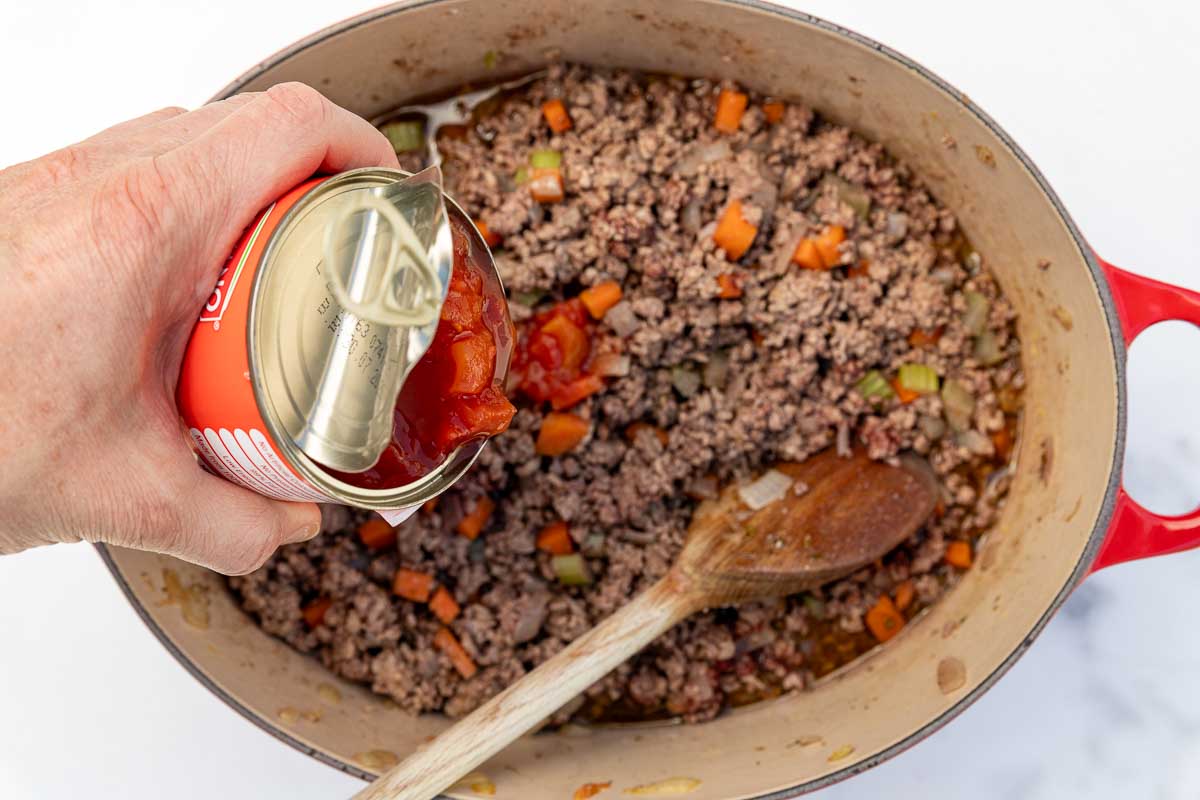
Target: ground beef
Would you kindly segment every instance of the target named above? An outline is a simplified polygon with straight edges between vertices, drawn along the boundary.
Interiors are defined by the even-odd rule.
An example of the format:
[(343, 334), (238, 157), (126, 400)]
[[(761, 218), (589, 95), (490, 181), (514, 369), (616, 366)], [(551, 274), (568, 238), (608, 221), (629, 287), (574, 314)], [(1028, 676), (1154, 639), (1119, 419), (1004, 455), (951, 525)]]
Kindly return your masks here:
[[(367, 513), (328, 508), (324, 536), (284, 548), (260, 570), (230, 583), (263, 629), (413, 711), (463, 715), (560, 649), (664, 574), (681, 547), (695, 502), (687, 491), (703, 482), (744, 480), (778, 459), (800, 460), (825, 448), (860, 446), (881, 460), (910, 449), (926, 455), (944, 480), (944, 496), (933, 521), (879, 564), (802, 596), (697, 614), (587, 691), (587, 697), (555, 718), (678, 715), (690, 721), (709, 719), (724, 707), (802, 688), (876, 643), (864, 629), (864, 611), (906, 581), (914, 582), (909, 618), (942, 595), (960, 574), (942, 559), (948, 540), (975, 540), (995, 518), (1007, 488), (1005, 463), (1023, 381), (1011, 307), (955, 223), (912, 172), (877, 145), (791, 101), (776, 124), (767, 123), (755, 94), (736, 134), (719, 134), (712, 125), (718, 84), (562, 65), (508, 97), (462, 136), (441, 140), (449, 193), (504, 240), (495, 257), (520, 323), (537, 308), (609, 279), (619, 282), (625, 294), (595, 333), (629, 355), (633, 369), (573, 410), (593, 423), (589, 441), (558, 459), (537, 456), (533, 444), (545, 410), (524, 403), (510, 429), (485, 448), (476, 468), (436, 505), (403, 525), (394, 550), (369, 553), (353, 533)], [(939, 394), (868, 401), (855, 385), (871, 369), (890, 377), (907, 362), (923, 363), (965, 386), (976, 398), (968, 431), (948, 430)], [(426, 607), (391, 595), (390, 580), (398, 566), (434, 574), (463, 608), (450, 627), (480, 670), (466, 681), (431, 643), (440, 626)], [(564, 519), (595, 580), (586, 587), (563, 587), (534, 543), (538, 529)], [(566, 201), (541, 207), (515, 178), (534, 148), (562, 152)], [(730, 200), (740, 200), (759, 230), (750, 250), (735, 264), (712, 242), (716, 221)], [(836, 224), (847, 229), (837, 269), (804, 271), (790, 260), (798, 240)], [(985, 366), (972, 355), (980, 337), (964, 325), (969, 291), (990, 302), (984, 332), (995, 352)], [(482, 536), (471, 542), (454, 527), (484, 493), (497, 504)], [(551, 135), (539, 109), (550, 98), (562, 98), (573, 120), (572, 131)], [(672, 369), (704, 373), (700, 390), (685, 397), (673, 386)], [(300, 610), (319, 596), (333, 601), (322, 622), (310, 629)], [(744, 292), (738, 299), (718, 299), (718, 275), (736, 272)], [(665, 431), (665, 444), (652, 429), (625, 436), (636, 421)], [(914, 330), (937, 339), (914, 345)]]

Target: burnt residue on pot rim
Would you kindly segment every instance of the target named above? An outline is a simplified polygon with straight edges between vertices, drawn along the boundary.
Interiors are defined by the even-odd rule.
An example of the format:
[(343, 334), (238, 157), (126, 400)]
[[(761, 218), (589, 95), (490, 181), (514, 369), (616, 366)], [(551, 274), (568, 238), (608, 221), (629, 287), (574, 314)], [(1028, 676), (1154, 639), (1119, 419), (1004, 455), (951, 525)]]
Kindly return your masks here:
[[(994, 134), (1037, 185), (1067, 229), (1091, 275), (1105, 315), (1114, 356), (1117, 381), (1115, 438), (1104, 499), (1087, 543), (1069, 577), (1040, 618), (1015, 649), (979, 685), (944, 712), (897, 743), (869, 757), (820, 778), (781, 790), (759, 795), (754, 800), (783, 800), (811, 792), (861, 773), (906, 750), (945, 725), (988, 690), (1030, 646), (1079, 582), (1086, 576), (1109, 527), (1117, 495), (1126, 429), (1125, 347), (1113, 299), (1100, 264), (1055, 192), (1029, 157), (996, 122), (963, 93), (925, 67), (894, 50), (853, 31), (802, 12), (755, 0), (716, 0), (724, 5), (776, 16), (786, 22), (803, 24), (841, 37), (877, 53), (924, 80), (954, 100)], [(310, 747), (245, 706), (208, 677), (186, 657), (140, 605), (104, 545), (97, 545), (97, 550), (141, 618), (166, 648), (196, 679), (245, 718), (290, 746), (346, 773), (370, 781), (374, 776), (361, 768)], [(438, 5), (445, 0), (415, 0), (381, 8), (324, 29), (270, 56), (221, 90), (213, 100), (236, 94), (259, 76), (313, 46), (383, 18), (418, 8)]]

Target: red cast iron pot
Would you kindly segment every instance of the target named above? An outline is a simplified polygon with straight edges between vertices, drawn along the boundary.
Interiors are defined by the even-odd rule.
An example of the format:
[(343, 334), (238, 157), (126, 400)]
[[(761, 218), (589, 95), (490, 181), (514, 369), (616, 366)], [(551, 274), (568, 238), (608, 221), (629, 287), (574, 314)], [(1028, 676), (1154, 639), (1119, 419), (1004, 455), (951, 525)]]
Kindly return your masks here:
[[(289, 80), (305, 81), (368, 119), (411, 99), (536, 70), (553, 50), (572, 60), (660, 72), (727, 78), (771, 95), (801, 101), (873, 138), (916, 169), (959, 219), (1017, 309), (1028, 384), (1010, 499), (961, 584), (892, 641), (807, 692), (749, 706), (702, 725), (595, 730), (585, 736), (528, 736), (485, 765), (500, 797), (567, 798), (585, 781), (614, 781), (614, 791), (679, 775), (702, 781), (688, 799), (791, 797), (863, 771), (935, 731), (990, 686), (1025, 650), (1072, 589), (1092, 571), (1122, 561), (1182, 550), (1200, 544), (1200, 512), (1172, 519), (1153, 514), (1132, 501), (1119, 485), (1125, 429), (1125, 358), (1127, 345), (1147, 326), (1166, 319), (1200, 320), (1200, 295), (1116, 269), (1093, 254), (1044, 178), (1014, 142), (968, 98), (911, 60), (859, 35), (805, 15), (749, 0), (434, 0), (393, 5), (334, 26), (274, 55), (222, 91), (220, 97)], [(231, 706), (278, 738), (348, 773), (367, 778), (447, 725), (438, 715), (411, 717), (266, 635), (238, 610), (219, 576), (163, 556), (108, 548), (101, 551), (138, 612), (181, 663)], [(187, 586), (183, 605), (161, 603), (167, 580)]]

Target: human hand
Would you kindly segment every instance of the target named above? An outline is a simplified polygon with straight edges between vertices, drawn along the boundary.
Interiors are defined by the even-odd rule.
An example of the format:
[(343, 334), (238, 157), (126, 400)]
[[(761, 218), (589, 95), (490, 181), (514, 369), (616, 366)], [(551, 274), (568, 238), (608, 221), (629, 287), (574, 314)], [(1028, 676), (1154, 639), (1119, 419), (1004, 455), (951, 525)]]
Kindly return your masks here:
[(311, 539), (320, 529), (316, 505), (273, 501), (203, 471), (192, 456), (173, 399), (185, 346), (225, 259), (254, 214), (313, 173), (398, 164), (388, 141), (367, 123), (301, 84), (282, 84), (262, 93), (243, 94), (190, 112), (171, 107), (116, 126), (82, 142), (0, 172), (0, 504), (0, 554), (50, 542), (97, 541), (167, 553), (235, 575), (256, 569), (281, 544)]

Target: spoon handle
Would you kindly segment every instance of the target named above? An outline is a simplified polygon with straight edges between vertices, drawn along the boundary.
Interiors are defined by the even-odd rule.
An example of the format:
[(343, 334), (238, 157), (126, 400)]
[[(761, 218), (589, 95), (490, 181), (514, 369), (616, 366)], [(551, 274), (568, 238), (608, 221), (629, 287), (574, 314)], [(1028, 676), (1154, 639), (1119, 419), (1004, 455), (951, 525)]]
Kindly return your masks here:
[(696, 609), (695, 601), (669, 575), (629, 603), (547, 661), (470, 714), (354, 796), (354, 800), (429, 800), (525, 733)]

